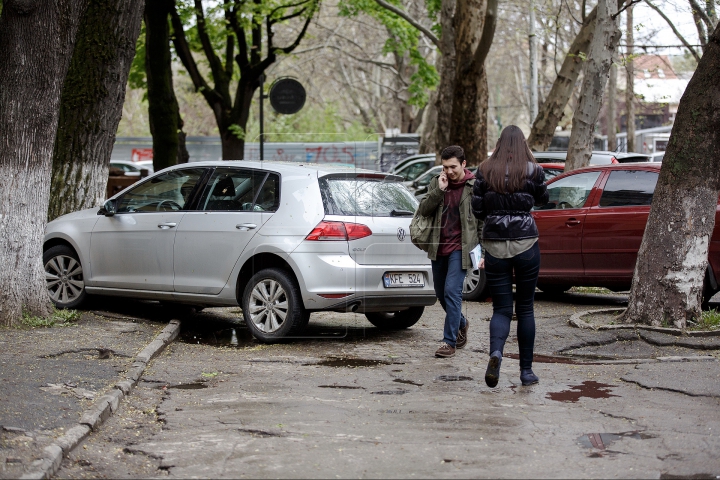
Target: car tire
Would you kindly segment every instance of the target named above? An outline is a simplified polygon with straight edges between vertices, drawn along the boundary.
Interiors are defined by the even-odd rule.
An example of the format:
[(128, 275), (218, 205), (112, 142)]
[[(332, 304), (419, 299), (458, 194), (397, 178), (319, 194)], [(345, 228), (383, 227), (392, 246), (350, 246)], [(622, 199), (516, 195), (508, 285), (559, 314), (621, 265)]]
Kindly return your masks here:
[(275, 268), (268, 268), (261, 271), (252, 276), (243, 293), (242, 300), (242, 309), (245, 322), (254, 337), (264, 343), (272, 343), (277, 342), (301, 329), (309, 318), (303, 306), (299, 288), (293, 278), (286, 271)]
[(464, 280), (463, 281), (463, 300), (468, 301), (480, 301), (485, 299), (489, 294), (489, 290), (486, 279), (486, 274), (484, 269), (468, 269)]
[(720, 291), (712, 288), (709, 279), (710, 271), (707, 269), (703, 285), (701, 301), (701, 310), (709, 310), (709, 302), (712, 297)]
[(62, 309), (73, 309), (81, 305), (88, 298), (85, 290), (83, 270), (82, 265), (76, 252), (67, 245), (57, 245), (50, 248), (43, 253), (43, 263), (49, 296), (56, 307)]
[(543, 292), (548, 295), (560, 295), (564, 293), (571, 288), (571, 286), (561, 285), (556, 285), (552, 284), (550, 285), (538, 285), (537, 287)]
[(400, 330), (410, 328), (418, 322), (424, 311), (425, 307), (411, 307), (406, 310), (391, 312), (369, 312), (365, 314), (368, 321), (376, 327), (383, 330)]

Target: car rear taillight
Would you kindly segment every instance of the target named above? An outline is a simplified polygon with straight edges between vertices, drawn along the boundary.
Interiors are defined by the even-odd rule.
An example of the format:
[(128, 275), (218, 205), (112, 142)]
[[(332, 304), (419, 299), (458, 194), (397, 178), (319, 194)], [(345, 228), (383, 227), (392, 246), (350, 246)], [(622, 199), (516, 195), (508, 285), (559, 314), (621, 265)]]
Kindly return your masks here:
[(306, 240), (317, 241), (343, 241), (354, 240), (372, 235), (372, 231), (365, 225), (348, 222), (330, 221), (322, 221), (307, 235)]
[(617, 164), (619, 163), (617, 159), (615, 157), (611, 157), (611, 164)]

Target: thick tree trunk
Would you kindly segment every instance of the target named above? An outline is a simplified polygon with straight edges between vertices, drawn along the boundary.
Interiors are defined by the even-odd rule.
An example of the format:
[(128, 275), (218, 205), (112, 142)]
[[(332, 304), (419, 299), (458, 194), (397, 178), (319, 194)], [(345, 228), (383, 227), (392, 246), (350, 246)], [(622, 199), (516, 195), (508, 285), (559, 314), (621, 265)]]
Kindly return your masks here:
[(621, 35), (618, 26), (618, 19), (613, 17), (618, 10), (615, 0), (599, 0), (597, 7), (597, 24), (593, 40), (590, 46), (589, 56), (584, 66), (580, 100), (574, 112), (572, 123), (572, 129), (565, 166), (566, 172), (588, 165), (592, 154), (593, 136), (601, 107), (610, 68), (616, 47)]
[(633, 46), (634, 42), (633, 23), (633, 8), (631, 5), (626, 12), (627, 24), (626, 37), (627, 47), (626, 84), (626, 125), (627, 137), (626, 152), (636, 152), (635, 137), (635, 110), (634, 81)]
[(670, 324), (683, 329), (688, 321), (701, 316), (701, 298), (707, 262), (709, 242), (714, 228), (720, 178), (720, 103), (720, 35), (720, 25), (711, 36), (706, 50), (680, 102), (658, 181), (635, 269), (628, 306), (624, 316), (624, 321), (655, 325)]
[(146, 50), (146, 71), (148, 91), (148, 106), (150, 130), (153, 137), (153, 167), (155, 171), (177, 164), (179, 153), (179, 141), (180, 121), (179, 108), (173, 86), (170, 47), (170, 39), (169, 16), (174, 6), (174, 0), (148, 0), (145, 6)]
[(136, 41), (139, 34), (143, 0), (91, 0), (79, 27), (75, 47), (62, 92), (57, 136), (55, 141), (48, 221), (70, 212), (100, 205), (105, 198), (109, 162), (118, 125), (121, 117), (128, 74), (135, 52)]
[[(440, 77), (435, 104), (437, 121), (434, 151), (440, 152), (444, 148), (450, 145), (450, 121), (452, 117), (453, 97), (456, 69), (457, 69), (455, 49), (455, 28), (453, 20), (455, 12), (455, 0), (442, 0), (441, 7), (441, 26), (442, 30), (440, 41), (441, 46), (440, 50), (441, 56)], [(439, 154), (437, 160), (438, 165), (440, 161)]]
[(617, 66), (614, 62), (611, 66), (608, 84), (607, 118), (607, 132), (608, 150), (615, 151), (617, 147), (616, 111), (617, 99)]
[(42, 262), (42, 242), (48, 207), (52, 166), (52, 156), (58, 121), (61, 92), (73, 49), (77, 30), (86, 2), (79, 0), (57, 0), (53, 2), (42, 2), (38, 0), (4, 0), (0, 21), (0, 146), (0, 219), (0, 324), (11, 325), (18, 321), (23, 310), (36, 315), (47, 315), (51, 311)]
[(596, 24), (597, 8), (594, 8), (587, 16), (583, 25), (572, 43), (548, 95), (539, 109), (538, 114), (534, 120), (528, 140), (529, 147), (535, 151), (545, 151), (550, 144), (555, 133), (555, 129), (563, 117), (565, 108), (572, 95), (584, 63), (582, 55), (587, 53), (594, 33)]
[(477, 165), (487, 158), (487, 133), (488, 91), (487, 77), (484, 66), (484, 62), (493, 40), (497, 14), (497, 0), (459, 0), (456, 7), (455, 22), (456, 31), (455, 46), (457, 64), (453, 97), (450, 133), (450, 143), (463, 146), (468, 166)]
[(437, 153), (438, 150), (436, 144), (438, 120), (436, 105), (437, 90), (431, 93), (430, 98), (427, 105), (423, 108), (420, 126), (421, 134), (420, 140), (419, 153)]

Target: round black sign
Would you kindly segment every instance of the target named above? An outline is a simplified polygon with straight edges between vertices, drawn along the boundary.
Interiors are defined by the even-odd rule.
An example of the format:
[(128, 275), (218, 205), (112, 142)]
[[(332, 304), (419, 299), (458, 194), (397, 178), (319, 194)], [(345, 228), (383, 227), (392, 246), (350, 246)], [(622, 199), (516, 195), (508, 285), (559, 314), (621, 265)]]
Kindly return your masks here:
[(290, 78), (281, 78), (273, 83), (270, 89), (269, 96), (270, 103), (276, 112), (282, 114), (294, 114), (301, 110), (304, 105), (306, 98), (306, 92), (303, 86), (297, 80)]

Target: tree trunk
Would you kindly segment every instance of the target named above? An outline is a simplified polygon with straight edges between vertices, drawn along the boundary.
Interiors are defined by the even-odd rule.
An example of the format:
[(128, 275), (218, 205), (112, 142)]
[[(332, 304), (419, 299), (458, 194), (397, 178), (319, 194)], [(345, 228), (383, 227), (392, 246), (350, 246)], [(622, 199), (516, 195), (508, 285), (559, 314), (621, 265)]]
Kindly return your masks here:
[(617, 81), (617, 66), (614, 62), (610, 68), (610, 73), (608, 85), (607, 119), (607, 132), (608, 150), (615, 151), (617, 147), (616, 124)]
[(457, 64), (451, 118), (450, 143), (463, 146), (468, 166), (477, 165), (487, 158), (487, 135), (488, 91), (487, 77), (484, 66), (484, 62), (493, 40), (497, 14), (497, 0), (459, 0), (456, 7), (455, 22), (456, 30), (455, 47)]
[(599, 0), (597, 7), (597, 26), (584, 69), (580, 100), (574, 112), (572, 123), (572, 129), (565, 166), (566, 172), (588, 165), (592, 152), (594, 131), (602, 104), (605, 86), (609, 75), (609, 71), (617, 44), (621, 35), (619, 30), (617, 17), (613, 18), (618, 10), (615, 0)]
[[(437, 121), (434, 151), (438, 152), (450, 145), (450, 121), (452, 117), (453, 97), (456, 70), (455, 37), (455, 29), (453, 20), (455, 9), (455, 0), (442, 0), (441, 9), (441, 47), (440, 51), (441, 55), (440, 80), (437, 91), (436, 106), (436, 112)], [(439, 154), (437, 160), (438, 165), (440, 161)]]
[(431, 93), (430, 98), (422, 113), (421, 124), (420, 122), (421, 136), (419, 150), (420, 154), (429, 153), (437, 153), (438, 150), (436, 144), (438, 120), (436, 105), (436, 99), (438, 92), (436, 91)]
[(136, 41), (139, 34), (143, 0), (90, 0), (78, 30), (77, 39), (62, 92), (57, 135), (54, 148), (52, 177), (48, 215), (48, 221), (70, 212), (101, 205), (105, 198), (108, 175), (108, 166), (118, 125), (121, 117), (128, 74), (135, 52)]
[(633, 25), (633, 7), (629, 6), (626, 12), (627, 16), (627, 24), (626, 35), (627, 49), (626, 80), (626, 126), (627, 135), (626, 152), (636, 152), (635, 137), (635, 122), (634, 69), (633, 46), (634, 42)]
[(720, 25), (710, 37), (707, 48), (681, 99), (665, 155), (634, 273), (628, 308), (624, 315), (624, 321), (656, 325), (669, 324), (685, 329), (687, 320), (698, 319), (701, 314), (701, 297), (707, 264), (709, 242), (713, 232), (720, 185), (720, 134), (720, 87), (717, 80), (720, 76)]
[(86, 2), (79, 0), (57, 0), (53, 2), (42, 2), (38, 0), (4, 0), (0, 21), (0, 146), (0, 218), (0, 324), (11, 325), (19, 320), (23, 310), (35, 315), (49, 315), (50, 305), (42, 262), (42, 243), (49, 202), (53, 147), (57, 130), (61, 92), (72, 54), (77, 30)]
[(155, 171), (177, 164), (179, 153), (179, 141), (180, 121), (179, 108), (173, 86), (170, 47), (170, 30), (168, 21), (170, 13), (174, 6), (174, 0), (147, 0), (145, 7), (146, 49), (145, 67), (146, 65), (148, 107), (150, 131), (153, 137), (153, 167)]
[(538, 114), (534, 120), (528, 140), (529, 147), (535, 151), (545, 151), (551, 143), (556, 128), (564, 114), (564, 110), (572, 94), (583, 66), (583, 54), (587, 53), (596, 27), (597, 6), (588, 14), (582, 27), (573, 41), (548, 95), (539, 110)]

